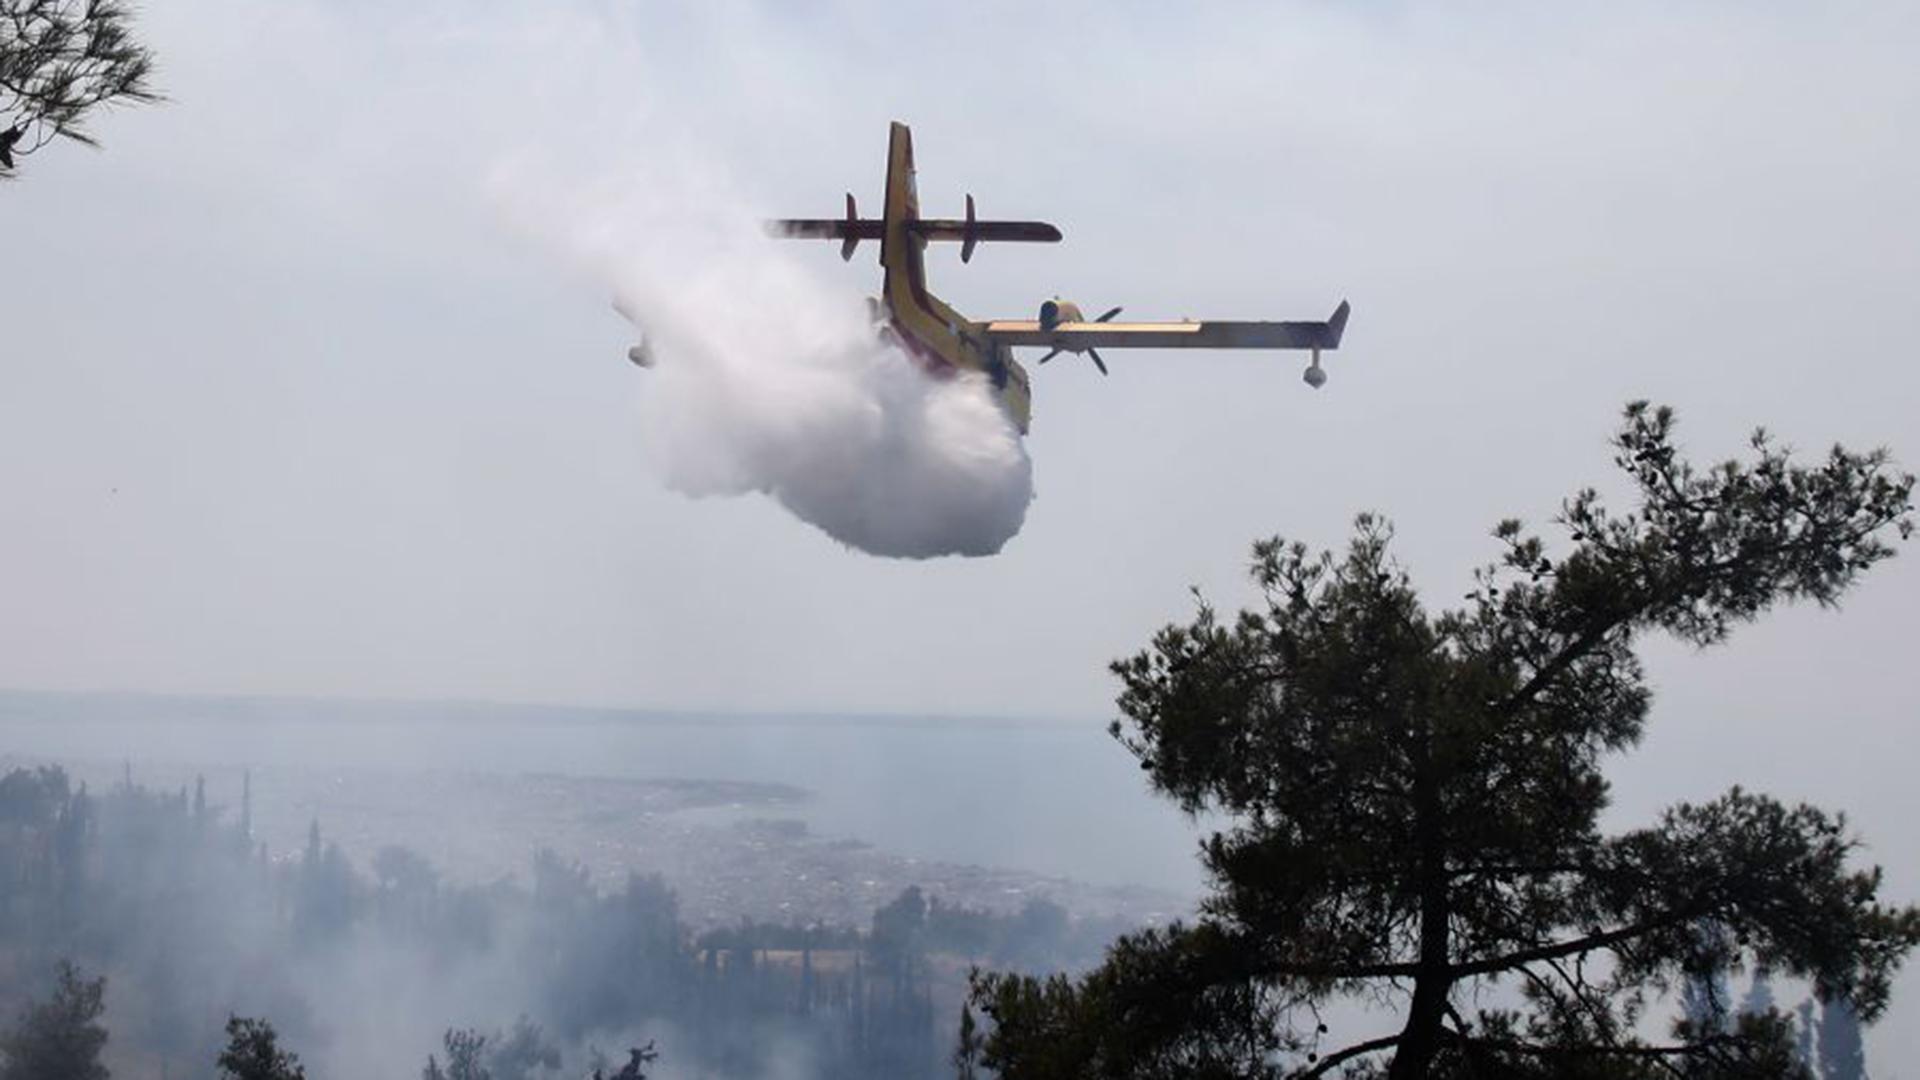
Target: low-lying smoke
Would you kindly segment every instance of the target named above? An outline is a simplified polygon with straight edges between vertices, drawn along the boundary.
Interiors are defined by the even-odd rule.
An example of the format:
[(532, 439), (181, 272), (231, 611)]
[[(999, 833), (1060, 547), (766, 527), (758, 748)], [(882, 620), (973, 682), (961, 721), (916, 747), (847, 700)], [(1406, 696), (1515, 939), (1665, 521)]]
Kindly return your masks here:
[(628, 183), (614, 199), (576, 193), (552, 199), (522, 179), (502, 179), (497, 189), (522, 221), (589, 271), (643, 335), (655, 364), (641, 379), (641, 421), (666, 485), (692, 497), (764, 494), (838, 541), (869, 554), (902, 558), (992, 555), (1020, 530), (1033, 495), (1031, 465), (1020, 435), (981, 376), (932, 379), (897, 348), (882, 342), (856, 295), (807, 273), (793, 251), (767, 239), (760, 217), (703, 187), (691, 198), (686, 183)]

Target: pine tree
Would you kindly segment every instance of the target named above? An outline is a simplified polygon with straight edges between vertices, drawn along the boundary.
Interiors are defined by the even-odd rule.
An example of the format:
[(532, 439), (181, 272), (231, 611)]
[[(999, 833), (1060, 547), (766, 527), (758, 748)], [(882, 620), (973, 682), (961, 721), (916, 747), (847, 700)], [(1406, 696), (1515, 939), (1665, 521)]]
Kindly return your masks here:
[[(1685, 1024), (1683, 1032), (1686, 1037), (1696, 1039), (1722, 1035), (1733, 1028), (1733, 1014), (1731, 992), (1726, 972), (1720, 968), (1707, 971), (1688, 973), (1681, 987), (1680, 1001), (1681, 1017)], [(1712, 928), (1703, 926), (1698, 930), (1703, 945), (1712, 941), (1715, 935)]]
[(1729, 991), (1724, 973), (1716, 972), (1687, 976), (1681, 988), (1680, 1005), (1681, 1019), (1689, 1036), (1698, 1037), (1722, 1034), (1731, 1029), (1733, 1016), (1728, 999)]
[[(1253, 571), (1265, 604), (1227, 620), (1203, 602), (1193, 622), (1161, 629), (1148, 650), (1113, 665), (1122, 685), (1115, 731), (1161, 795), (1227, 822), (1201, 849), (1215, 887), (1197, 921), (1124, 936), (1098, 969), (1079, 979), (990, 975), (975, 981), (973, 997), (994, 1022), (983, 1061), (1005, 1080), (1077, 1077), (1257, 1077), (1381, 1065), (1389, 1080), (1459, 1075), (1561, 1076), (1686, 1058), (1722, 1073), (1792, 1071), (1790, 1035), (1778, 1018), (1747, 1018), (1725, 1037), (1649, 1046), (1636, 1023), (1646, 995), (1679, 979), (1762, 964), (1849, 1001), (1868, 1019), (1886, 1007), (1893, 970), (1920, 939), (1920, 909), (1882, 903), (1879, 872), (1850, 865), (1859, 845), (1836, 815), (1736, 789), (1708, 802), (1672, 807), (1651, 826), (1608, 837), (1599, 827), (1609, 797), (1601, 760), (1639, 742), (1652, 698), (1634, 646), (1653, 631), (1707, 647), (1784, 601), (1832, 604), (1912, 530), (1912, 478), (1892, 469), (1885, 454), (1835, 450), (1808, 466), (1757, 433), (1751, 458), (1696, 472), (1676, 450), (1671, 412), (1633, 404), (1614, 442), (1616, 462), (1638, 488), (1638, 508), (1614, 514), (1591, 489), (1567, 499), (1558, 518), (1570, 544), (1557, 553), (1512, 520), (1494, 530), (1504, 552), (1457, 609), (1430, 613), (1390, 552), (1391, 528), (1365, 515), (1343, 557), (1272, 539), (1255, 545)], [(1321, 1004), (1347, 996), (1399, 1004), (1397, 1032), (1337, 1041), (1316, 1018)], [(1493, 979), (1524, 991), (1517, 1008), (1475, 1003)]]
[(132, 39), (130, 9), (118, 0), (0, 0), (0, 180), (12, 176), (20, 158), (32, 153), (58, 136), (94, 145), (83, 123), (96, 108), (119, 102), (153, 102), (159, 99), (149, 84), (153, 63), (150, 51)]
[(431, 1054), (423, 1074), (423, 1080), (490, 1080), (491, 1074), (485, 1063), (487, 1037), (478, 1031), (471, 1029), (449, 1029), (443, 1033), (443, 1046), (448, 1058), (444, 1071)]
[(108, 1039), (108, 1031), (98, 1021), (104, 1010), (105, 977), (85, 981), (71, 964), (63, 960), (58, 966), (54, 991), (46, 1001), (27, 1007), (15, 1029), (0, 1040), (0, 1055), (5, 1057), (0, 1069), (0, 1080), (108, 1080), (109, 1071), (98, 1059)]
[(219, 1056), (217, 1062), (222, 1080), (305, 1080), (304, 1068), (299, 1064), (297, 1055), (279, 1049), (276, 1030), (266, 1020), (230, 1016), (226, 1028), (229, 1041)]
[(979, 1031), (970, 1005), (963, 1003), (956, 1045), (952, 1060), (955, 1070), (956, 1080), (977, 1080), (981, 1053), (984, 1047), (985, 1037)]

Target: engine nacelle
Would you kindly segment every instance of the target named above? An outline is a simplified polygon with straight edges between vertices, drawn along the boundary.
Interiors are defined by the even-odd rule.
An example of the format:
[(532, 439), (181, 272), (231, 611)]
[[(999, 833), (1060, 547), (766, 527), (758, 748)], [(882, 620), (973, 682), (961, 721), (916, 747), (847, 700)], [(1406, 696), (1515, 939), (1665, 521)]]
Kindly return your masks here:
[(1080, 309), (1073, 303), (1056, 299), (1044, 301), (1039, 310), (1038, 320), (1042, 330), (1050, 331), (1063, 323), (1084, 322), (1084, 317)]

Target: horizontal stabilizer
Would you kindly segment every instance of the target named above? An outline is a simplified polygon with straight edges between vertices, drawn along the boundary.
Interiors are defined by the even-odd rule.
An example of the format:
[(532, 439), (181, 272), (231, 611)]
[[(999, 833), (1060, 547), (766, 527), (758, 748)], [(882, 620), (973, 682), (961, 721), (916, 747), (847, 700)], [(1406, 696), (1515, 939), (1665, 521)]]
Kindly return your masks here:
[(767, 222), (766, 227), (772, 235), (796, 238), (840, 240), (842, 260), (850, 261), (861, 239), (882, 240), (885, 234), (885, 222), (880, 219), (863, 219), (859, 217), (854, 196), (849, 192), (845, 198), (845, 217), (841, 219), (781, 219)]
[(951, 219), (925, 219), (912, 222), (907, 226), (911, 232), (929, 241), (1028, 242), (1059, 242), (1063, 237), (1058, 228), (1049, 223), (1038, 221), (998, 221), (990, 220), (969, 222)]
[[(965, 221), (949, 219), (927, 219), (910, 222), (907, 230), (928, 241), (965, 242), (971, 235), (977, 242), (1058, 242), (1063, 238), (1058, 228), (1046, 222), (1032, 221), (975, 221), (971, 227)], [(778, 219), (767, 222), (767, 230), (771, 235), (791, 238), (841, 240), (878, 240), (884, 237), (884, 222), (879, 219)]]
[[(966, 219), (922, 219), (911, 217), (905, 222), (905, 229), (923, 242), (962, 242), (962, 262), (970, 261), (975, 245), (986, 242), (1057, 242), (1063, 239), (1058, 228), (1045, 221), (979, 220), (975, 217), (973, 197), (966, 198)], [(861, 240), (885, 240), (886, 220), (859, 218), (853, 195), (846, 197), (846, 216), (838, 219), (778, 219), (765, 223), (771, 235), (790, 238), (840, 240), (843, 259), (850, 259)]]
[(857, 219), (850, 221), (843, 219), (781, 219), (767, 222), (767, 230), (771, 235), (794, 238), (843, 240), (851, 238), (857, 240), (878, 240), (884, 237), (884, 222), (879, 219)]

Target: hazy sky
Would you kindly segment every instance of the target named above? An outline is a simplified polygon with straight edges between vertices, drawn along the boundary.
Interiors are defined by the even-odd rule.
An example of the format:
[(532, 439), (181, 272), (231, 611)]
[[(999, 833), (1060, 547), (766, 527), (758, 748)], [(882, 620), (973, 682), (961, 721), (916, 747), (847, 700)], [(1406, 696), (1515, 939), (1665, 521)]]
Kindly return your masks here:
[[(1799, 446), (1885, 444), (1920, 465), (1920, 143), (1920, 10), (1906, 4), (1092, 4), (507, 4), (180, 0), (141, 13), (169, 103), (103, 119), (104, 152), (50, 146), (0, 192), (0, 493), (0, 686), (529, 700), (673, 707), (1099, 715), (1110, 707), (1105, 663), (1189, 611), (1188, 584), (1239, 603), (1248, 542), (1269, 532), (1335, 545), (1355, 511), (1378, 508), (1399, 522), (1401, 553), (1437, 607), (1458, 596), (1500, 516), (1545, 520), (1575, 486), (1613, 483), (1604, 442), (1623, 401), (1646, 396), (1680, 408), (1688, 447), (1715, 460), (1762, 422)], [(1303, 387), (1294, 355), (1118, 354), (1108, 380), (1070, 358), (1037, 371), (1032, 451), (1038, 495), (1021, 534), (995, 559), (895, 562), (851, 553), (762, 498), (691, 500), (663, 489), (639, 428), (648, 379), (621, 359), (631, 336), (604, 295), (500, 198), (501, 179), (534, 172), (583, 191), (663, 172), (769, 213), (836, 214), (844, 190), (878, 208), (888, 119), (914, 124), (924, 209), (1053, 219), (1065, 244), (929, 253), (934, 288), (974, 316), (1025, 316), (1052, 293), (1136, 317), (1319, 318), (1347, 296), (1355, 315), (1323, 392)], [(1708, 794), (1734, 779), (1853, 807), (1886, 847), (1909, 819), (1920, 564), (1912, 551), (1873, 574), (1842, 612), (1779, 613), (1711, 655), (1653, 649), (1661, 696), (1648, 752), (1693, 768), (1625, 770), (1621, 790), (1636, 800)], [(846, 265), (824, 245), (782, 251), (817, 281), (856, 297), (878, 287), (870, 248)], [(1894, 879), (1920, 893), (1913, 860)]]

